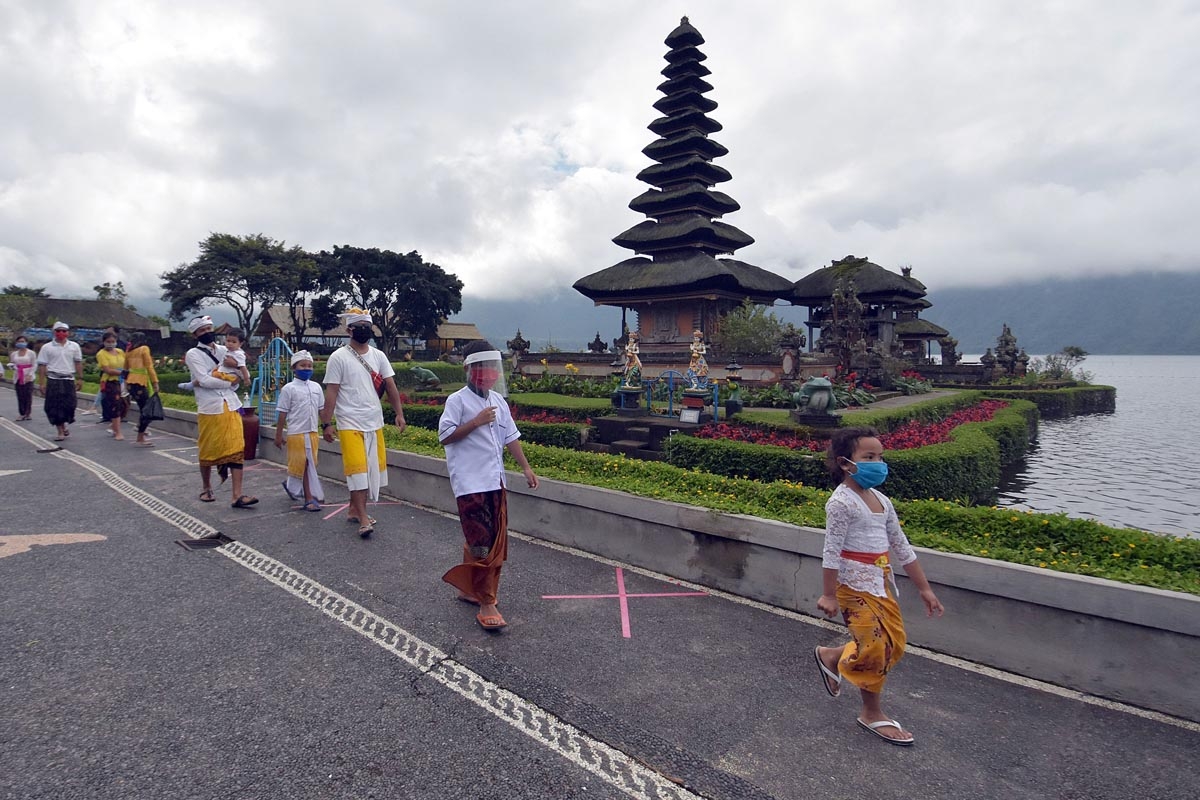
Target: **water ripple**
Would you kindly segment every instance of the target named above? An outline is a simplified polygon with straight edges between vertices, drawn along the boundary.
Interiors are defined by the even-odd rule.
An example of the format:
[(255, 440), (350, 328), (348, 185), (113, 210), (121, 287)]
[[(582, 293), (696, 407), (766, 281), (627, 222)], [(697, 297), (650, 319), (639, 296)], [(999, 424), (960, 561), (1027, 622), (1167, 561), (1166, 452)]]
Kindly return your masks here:
[(1109, 525), (1200, 538), (1200, 470), (1191, 465), (1200, 459), (1200, 428), (1193, 420), (1200, 396), (1200, 356), (1089, 356), (1083, 367), (1094, 374), (1094, 383), (1117, 387), (1116, 413), (1042, 421), (1037, 443), (1024, 460), (1007, 470), (999, 488), (999, 505), (1044, 512), (1064, 512), (1071, 516), (1095, 519)]

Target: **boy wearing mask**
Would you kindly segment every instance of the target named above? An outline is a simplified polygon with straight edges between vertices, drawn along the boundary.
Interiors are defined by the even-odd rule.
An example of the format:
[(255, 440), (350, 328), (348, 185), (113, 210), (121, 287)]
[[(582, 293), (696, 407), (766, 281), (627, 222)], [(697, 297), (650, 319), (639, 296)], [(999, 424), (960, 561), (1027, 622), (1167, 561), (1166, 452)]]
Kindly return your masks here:
[(321, 411), (324, 407), (325, 398), (320, 386), (312, 380), (313, 362), (310, 352), (303, 350), (294, 353), (290, 361), (294, 378), (281, 389), (278, 399), (274, 443), (277, 448), (284, 447), (284, 428), (287, 432), (288, 477), (283, 482), (284, 490), (292, 500), (304, 499), (304, 509), (313, 512), (320, 511), (324, 496), (317, 471), (318, 455), (318, 434)]

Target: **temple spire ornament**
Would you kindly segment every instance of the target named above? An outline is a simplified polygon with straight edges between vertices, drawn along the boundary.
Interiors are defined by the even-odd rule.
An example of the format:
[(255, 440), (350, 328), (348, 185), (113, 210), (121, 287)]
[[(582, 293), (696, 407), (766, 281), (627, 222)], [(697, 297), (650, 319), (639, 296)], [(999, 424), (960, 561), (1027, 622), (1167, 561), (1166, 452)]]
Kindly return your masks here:
[(722, 316), (745, 300), (768, 305), (790, 293), (791, 282), (766, 270), (728, 257), (755, 240), (738, 228), (719, 219), (741, 208), (732, 197), (712, 187), (732, 179), (728, 171), (712, 162), (729, 151), (709, 136), (723, 127), (708, 115), (718, 104), (704, 95), (714, 88), (704, 78), (711, 73), (699, 48), (705, 41), (686, 16), (665, 41), (668, 48), (660, 91), (664, 96), (653, 105), (662, 115), (648, 126), (658, 137), (641, 151), (656, 163), (640, 171), (638, 179), (652, 187), (630, 201), (629, 208), (648, 217), (612, 239), (616, 245), (634, 251), (636, 256), (578, 280), (573, 286), (597, 305), (612, 305), (636, 310), (643, 352), (686, 348), (694, 330), (715, 333)]

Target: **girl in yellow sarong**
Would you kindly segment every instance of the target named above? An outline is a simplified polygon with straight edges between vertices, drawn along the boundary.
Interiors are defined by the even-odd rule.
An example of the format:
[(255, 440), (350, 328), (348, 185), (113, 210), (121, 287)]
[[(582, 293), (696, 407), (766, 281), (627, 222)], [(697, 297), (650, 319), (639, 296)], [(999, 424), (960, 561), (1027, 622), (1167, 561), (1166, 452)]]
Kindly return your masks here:
[(882, 711), (880, 699), (889, 672), (904, 653), (906, 636), (892, 572), (892, 554), (918, 589), (929, 616), (941, 616), (944, 610), (930, 586), (902, 529), (891, 501), (875, 488), (887, 477), (887, 465), (882, 459), (883, 447), (874, 428), (843, 428), (833, 434), (826, 457), (831, 476), (839, 482), (826, 505), (826, 538), (823, 553), (823, 590), (817, 607), (830, 618), (840, 609), (853, 640), (839, 647), (816, 647), (814, 655), (825, 690), (834, 698), (840, 695), (842, 681), (847, 681), (860, 690), (863, 705), (857, 722), (860, 727), (894, 745), (912, 745), (914, 736)]

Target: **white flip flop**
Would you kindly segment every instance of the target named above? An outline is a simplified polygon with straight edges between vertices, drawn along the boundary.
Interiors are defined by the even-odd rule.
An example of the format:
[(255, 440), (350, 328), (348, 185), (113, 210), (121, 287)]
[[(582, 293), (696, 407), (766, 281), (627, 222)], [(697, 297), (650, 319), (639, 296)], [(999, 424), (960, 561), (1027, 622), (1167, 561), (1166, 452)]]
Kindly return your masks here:
[(904, 731), (901, 725), (897, 720), (882, 720), (871, 723), (866, 723), (860, 718), (856, 718), (858, 725), (874, 735), (892, 744), (900, 746), (910, 746), (914, 744), (915, 739), (898, 739), (887, 736), (879, 732), (878, 728), (889, 727), (893, 727), (900, 731)]

